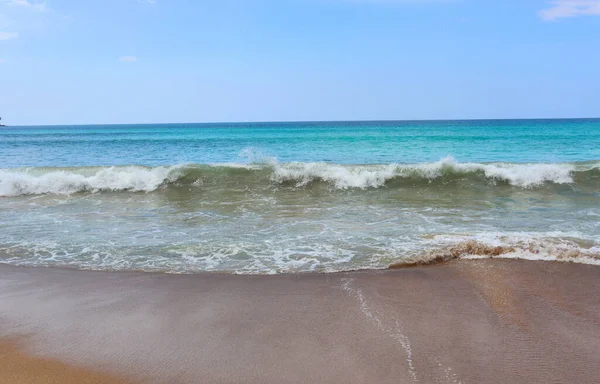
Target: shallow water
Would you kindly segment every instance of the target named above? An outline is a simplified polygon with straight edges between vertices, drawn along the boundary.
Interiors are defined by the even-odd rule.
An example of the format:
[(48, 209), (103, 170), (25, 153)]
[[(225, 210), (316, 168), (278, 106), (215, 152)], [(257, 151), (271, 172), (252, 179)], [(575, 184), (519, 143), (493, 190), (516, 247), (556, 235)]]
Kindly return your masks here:
[(0, 131), (0, 260), (8, 264), (59, 266), (94, 269), (145, 270), (185, 273), (204, 271), (220, 271), (240, 273), (265, 273), (383, 268), (392, 263), (426, 261), (447, 250), (474, 243), (508, 248), (501, 257), (519, 257), (600, 263), (600, 120), (524, 120), (514, 121), (326, 123), (280, 123), (258, 124), (56, 127), (7, 128)]

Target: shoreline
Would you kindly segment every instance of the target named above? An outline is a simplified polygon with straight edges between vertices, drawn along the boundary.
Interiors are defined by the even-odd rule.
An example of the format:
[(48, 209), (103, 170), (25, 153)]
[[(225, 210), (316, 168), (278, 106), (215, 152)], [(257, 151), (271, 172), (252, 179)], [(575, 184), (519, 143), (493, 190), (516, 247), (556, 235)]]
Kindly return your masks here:
[[(219, 383), (239, 382), (294, 383), (298, 382), (333, 383), (345, 382), (416, 383), (595, 382), (600, 371), (600, 297), (600, 268), (594, 265), (505, 259), (477, 259), (391, 270), (368, 270), (333, 273), (307, 273), (274, 275), (190, 274), (88, 271), (48, 267), (41, 268), (0, 265), (0, 348), (19, 361), (27, 372), (41, 359), (71, 368), (84, 375), (71, 379), (67, 369), (61, 382), (81, 382), (81, 377), (95, 377), (99, 371), (106, 380), (85, 382), (128, 382), (119, 378), (128, 377), (144, 382)], [(23, 335), (23, 349), (14, 349), (13, 339)]]
[[(573, 256), (559, 257), (533, 255), (529, 256), (511, 256), (506, 254), (514, 251), (514, 247), (502, 246), (489, 246), (482, 243), (468, 241), (458, 246), (450, 246), (433, 252), (427, 257), (389, 262), (387, 266), (367, 268), (344, 269), (331, 271), (327, 270), (315, 270), (285, 271), (272, 273), (262, 272), (245, 272), (218, 270), (213, 271), (207, 270), (201, 270), (186, 272), (177, 272), (165, 270), (121, 269), (84, 268), (68, 265), (34, 265), (0, 262), (0, 269), (5, 267), (22, 269), (76, 271), (88, 273), (134, 274), (180, 276), (242, 276), (246, 277), (275, 276), (335, 275), (389, 271), (418, 268), (426, 268), (440, 266), (455, 262), (483, 261), (490, 260), (522, 261), (536, 263), (551, 263), (585, 265), (600, 267), (600, 255), (593, 254), (589, 255), (577, 254)], [(465, 249), (472, 250), (474, 246), (481, 248), (474, 253), (466, 256), (459, 252)]]

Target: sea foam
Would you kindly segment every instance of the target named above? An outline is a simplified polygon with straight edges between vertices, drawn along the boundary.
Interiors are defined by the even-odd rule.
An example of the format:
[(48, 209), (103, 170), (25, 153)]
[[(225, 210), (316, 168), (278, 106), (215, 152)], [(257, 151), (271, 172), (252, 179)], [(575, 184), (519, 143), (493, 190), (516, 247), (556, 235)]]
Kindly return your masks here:
[(597, 171), (599, 164), (541, 163), (461, 163), (449, 156), (437, 162), (412, 164), (384, 164), (362, 165), (336, 164), (321, 162), (297, 162), (283, 163), (272, 161), (254, 164), (183, 164), (172, 166), (147, 167), (141, 166), (119, 166), (103, 167), (0, 169), (0, 197), (42, 194), (70, 194), (80, 192), (124, 191), (139, 192), (150, 192), (172, 184), (197, 186), (212, 178), (219, 178), (213, 185), (226, 187), (223, 181), (227, 179), (241, 185), (265, 186), (287, 183), (299, 188), (306, 187), (315, 182), (325, 182), (334, 189), (362, 189), (383, 187), (393, 181), (410, 185), (442, 179), (450, 181), (468, 177), (490, 184), (500, 182), (523, 188), (533, 188), (547, 183), (562, 184), (575, 183), (574, 174), (578, 172)]
[(4, 169), (0, 171), (0, 196), (11, 196), (41, 194), (69, 194), (78, 192), (119, 191), (154, 191), (162, 184), (170, 180), (176, 180), (179, 176), (178, 167), (159, 167), (151, 168), (136, 166), (121, 167), (91, 168), (51, 170), (46, 171), (39, 169), (10, 170)]
[(328, 182), (341, 189), (352, 188), (374, 188), (383, 186), (389, 180), (400, 178), (419, 178), (432, 180), (445, 176), (473, 174), (481, 173), (487, 179), (503, 181), (515, 186), (526, 188), (537, 186), (547, 182), (561, 184), (573, 182), (572, 173), (575, 169), (575, 165), (563, 163), (546, 164), (542, 163), (525, 164), (503, 163), (460, 163), (451, 157), (447, 157), (437, 162), (431, 163), (408, 164), (370, 165), (338, 165), (326, 163), (291, 163), (275, 164), (272, 179), (277, 182), (296, 181), (298, 186), (304, 186), (315, 180), (320, 180)]
[(439, 242), (437, 246), (430, 245), (428, 250), (401, 259), (391, 264), (389, 268), (394, 269), (422, 265), (432, 265), (458, 259), (501, 258), (546, 261), (556, 261), (600, 265), (600, 246), (589, 244), (585, 245), (575, 241), (559, 237), (547, 236), (540, 236), (540, 234), (501, 234), (486, 233), (470, 236), (442, 235), (433, 237), (433, 242)]

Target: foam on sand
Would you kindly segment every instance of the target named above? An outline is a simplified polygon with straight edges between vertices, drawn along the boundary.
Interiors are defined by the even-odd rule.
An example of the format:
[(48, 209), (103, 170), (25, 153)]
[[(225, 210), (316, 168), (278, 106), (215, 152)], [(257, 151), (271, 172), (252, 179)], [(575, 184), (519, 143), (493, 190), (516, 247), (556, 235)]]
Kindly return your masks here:
[(411, 257), (396, 261), (388, 267), (394, 269), (442, 263), (457, 259), (492, 258), (505, 258), (550, 261), (557, 261), (600, 265), (600, 248), (596, 246), (586, 248), (574, 242), (563, 240), (546, 238), (525, 240), (514, 238), (508, 240), (504, 237), (501, 244), (493, 244), (471, 239), (458, 242), (454, 244), (423, 252)]

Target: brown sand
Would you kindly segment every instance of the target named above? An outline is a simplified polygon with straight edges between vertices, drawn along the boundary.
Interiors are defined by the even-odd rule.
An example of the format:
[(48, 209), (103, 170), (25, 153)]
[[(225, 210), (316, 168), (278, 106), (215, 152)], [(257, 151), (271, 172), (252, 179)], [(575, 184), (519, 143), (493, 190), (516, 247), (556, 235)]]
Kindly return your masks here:
[[(157, 274), (89, 272), (0, 266), (0, 334), (9, 337), (28, 333), (27, 355), (58, 359), (67, 364), (158, 383), (597, 383), (600, 372), (600, 266), (512, 260), (462, 260), (436, 266), (387, 271), (319, 275), (245, 276), (213, 275), (180, 276)], [(11, 352), (28, 373), (37, 358)], [(4, 376), (7, 364), (0, 364), (0, 377)], [(13, 381), (18, 384), (32, 381)]]
[(35, 384), (123, 384), (128, 382), (107, 374), (103, 374), (77, 367), (70, 366), (55, 360), (29, 356), (20, 351), (18, 347), (19, 343), (15, 342), (3, 341), (0, 345), (0, 384), (17, 384), (22, 383)]

